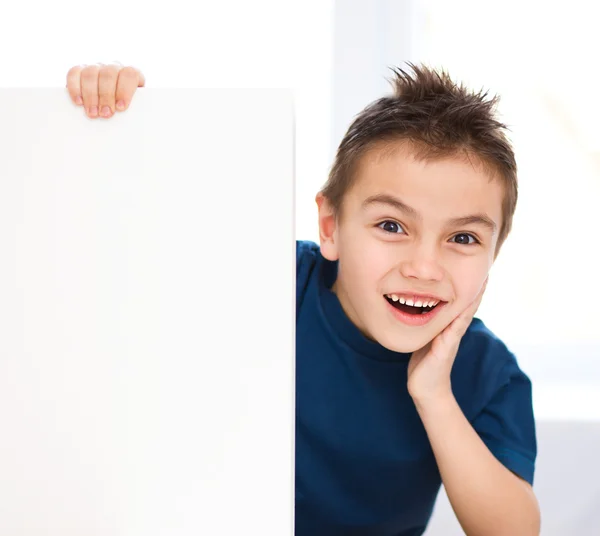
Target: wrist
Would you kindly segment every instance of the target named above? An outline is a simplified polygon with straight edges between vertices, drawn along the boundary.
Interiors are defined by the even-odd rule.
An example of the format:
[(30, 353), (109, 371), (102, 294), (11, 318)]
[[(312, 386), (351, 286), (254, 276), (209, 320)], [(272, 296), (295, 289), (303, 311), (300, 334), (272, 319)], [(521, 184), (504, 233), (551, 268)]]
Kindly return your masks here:
[(438, 414), (453, 410), (457, 403), (451, 388), (439, 391), (435, 393), (411, 394), (414, 403), (419, 414)]

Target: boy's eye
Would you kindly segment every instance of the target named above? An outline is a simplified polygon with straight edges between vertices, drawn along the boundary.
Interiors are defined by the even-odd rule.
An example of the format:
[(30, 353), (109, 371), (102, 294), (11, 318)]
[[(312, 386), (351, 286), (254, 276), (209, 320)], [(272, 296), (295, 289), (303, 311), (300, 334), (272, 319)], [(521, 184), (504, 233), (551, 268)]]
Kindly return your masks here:
[(384, 221), (377, 226), (389, 233), (399, 234), (404, 232), (403, 228), (397, 222), (391, 221)]
[(473, 235), (465, 233), (460, 233), (462, 234), (455, 235), (451, 240), (455, 242), (456, 243), (463, 245), (470, 245), (475, 244), (480, 242), (473, 236)]

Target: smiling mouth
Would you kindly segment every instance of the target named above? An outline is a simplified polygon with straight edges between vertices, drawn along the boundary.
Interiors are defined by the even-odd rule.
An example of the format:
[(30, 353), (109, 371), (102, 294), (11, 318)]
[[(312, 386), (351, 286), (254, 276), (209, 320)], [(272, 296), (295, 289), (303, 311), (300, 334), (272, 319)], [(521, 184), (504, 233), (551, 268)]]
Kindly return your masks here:
[(420, 301), (406, 300), (395, 295), (384, 295), (385, 299), (395, 308), (405, 313), (412, 315), (419, 315), (426, 314), (432, 311), (441, 304), (446, 303), (439, 300), (430, 300), (424, 303)]

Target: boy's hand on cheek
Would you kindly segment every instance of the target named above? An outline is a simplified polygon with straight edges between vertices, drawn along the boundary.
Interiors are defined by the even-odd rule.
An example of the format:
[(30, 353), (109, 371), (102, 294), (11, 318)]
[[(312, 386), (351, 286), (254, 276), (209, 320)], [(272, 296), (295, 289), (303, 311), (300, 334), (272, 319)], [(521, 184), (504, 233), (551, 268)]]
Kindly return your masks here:
[(129, 107), (136, 89), (145, 85), (145, 76), (137, 69), (130, 66), (125, 67), (117, 63), (111, 64), (79, 65), (71, 68), (67, 74), (67, 88), (72, 101), (79, 106), (83, 106), (87, 116), (91, 118), (111, 118), (116, 111), (124, 111)]
[(462, 338), (469, 326), (480, 304), (487, 285), (487, 278), (482, 288), (474, 301), (457, 317), (432, 341), (424, 347), (412, 354), (408, 367), (408, 390), (415, 403), (422, 405), (446, 400), (452, 396), (450, 373)]

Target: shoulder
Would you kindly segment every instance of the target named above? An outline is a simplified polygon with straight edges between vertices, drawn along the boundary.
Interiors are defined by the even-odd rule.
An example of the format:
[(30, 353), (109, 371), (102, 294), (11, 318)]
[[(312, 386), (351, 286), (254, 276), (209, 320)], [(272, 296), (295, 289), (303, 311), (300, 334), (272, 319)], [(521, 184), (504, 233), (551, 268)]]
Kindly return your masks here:
[(311, 262), (311, 260), (315, 261), (320, 253), (320, 247), (315, 242), (310, 241), (296, 240), (296, 247), (297, 265), (301, 262)]
[(309, 241), (304, 241), (296, 240), (296, 277), (298, 281), (304, 280), (309, 277), (310, 274), (314, 268), (318, 263), (321, 256), (320, 253), (320, 248), (316, 243)]
[(296, 240), (296, 293), (297, 307), (299, 307), (305, 292), (310, 282), (317, 273), (317, 268), (321, 260), (320, 248), (316, 243), (309, 241), (304, 241)]
[(510, 383), (516, 381), (522, 383), (529, 384), (529, 377), (522, 371), (514, 354), (501, 339), (497, 336), (479, 319), (475, 317), (462, 339), (457, 355), (453, 372), (453, 383), (457, 388), (458, 394), (466, 404), (468, 399), (475, 406), (469, 409), (476, 412), (493, 398), (498, 391)]
[(478, 318), (474, 318), (462, 339), (459, 350), (459, 355), (462, 360), (472, 361), (475, 357), (485, 369), (493, 369), (499, 371), (505, 368), (518, 367), (516, 356), (499, 337), (486, 326), (482, 320)]

